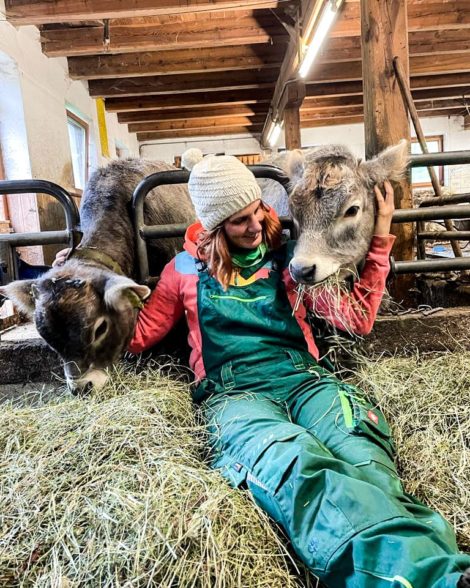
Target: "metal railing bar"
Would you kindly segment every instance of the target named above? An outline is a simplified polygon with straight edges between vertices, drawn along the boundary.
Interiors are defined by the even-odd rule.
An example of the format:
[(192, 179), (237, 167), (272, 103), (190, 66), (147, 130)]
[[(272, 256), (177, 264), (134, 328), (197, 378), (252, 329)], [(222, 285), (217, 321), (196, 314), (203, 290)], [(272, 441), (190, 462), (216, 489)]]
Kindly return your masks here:
[(413, 154), (410, 156), (409, 167), (424, 167), (444, 165), (451, 165), (470, 164), (470, 150), (464, 151), (454, 151), (433, 153), (421, 154)]
[(392, 273), (396, 274), (413, 273), (423, 273), (438, 272), (458, 270), (465, 270), (470, 269), (470, 257), (453, 258), (434, 260), (401, 261), (395, 261), (393, 257), (390, 258), (391, 269)]
[(399, 209), (394, 212), (392, 220), (393, 223), (412, 222), (423, 220), (427, 221), (432, 220), (459, 219), (470, 218), (470, 205), (458, 205), (438, 206), (413, 209)]
[(463, 203), (470, 202), (470, 193), (465, 193), (463, 194), (458, 194), (446, 196), (439, 198), (431, 198), (424, 200), (419, 204), (419, 208), (442, 205), (450, 204)]
[(49, 231), (25, 233), (12, 233), (0, 234), (0, 242), (5, 242), (12, 246), (46, 245), (70, 243), (71, 233), (67, 230), (63, 230), (61, 231)]
[(422, 240), (459, 240), (463, 241), (470, 240), (470, 231), (457, 231), (439, 231), (431, 232), (433, 231), (422, 232), (417, 234), (417, 239)]

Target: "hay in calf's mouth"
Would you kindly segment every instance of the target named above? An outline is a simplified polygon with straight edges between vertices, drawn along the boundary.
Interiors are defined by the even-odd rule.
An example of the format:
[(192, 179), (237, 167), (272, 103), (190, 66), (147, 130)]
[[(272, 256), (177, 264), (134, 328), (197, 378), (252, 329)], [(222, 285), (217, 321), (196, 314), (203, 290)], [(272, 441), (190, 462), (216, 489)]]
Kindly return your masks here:
[(205, 444), (204, 429), (197, 421), (187, 385), (150, 370), (138, 376), (118, 369), (108, 387), (90, 399), (77, 399), (67, 396), (35, 408), (17, 408), (5, 405), (0, 412), (0, 586), (76, 587), (138, 586), (218, 588), (265, 587), (293, 588), (304, 585), (292, 572), (293, 565), (266, 516), (255, 506), (246, 493), (231, 489), (218, 473), (210, 470), (203, 458)]
[(420, 357), (394, 358), (383, 358), (377, 361), (360, 363), (355, 383), (369, 395), (376, 398), (391, 427), (398, 455), (398, 469), (406, 490), (443, 515), (453, 525), (457, 535), (459, 546), (464, 552), (470, 550), (470, 351), (459, 352)]

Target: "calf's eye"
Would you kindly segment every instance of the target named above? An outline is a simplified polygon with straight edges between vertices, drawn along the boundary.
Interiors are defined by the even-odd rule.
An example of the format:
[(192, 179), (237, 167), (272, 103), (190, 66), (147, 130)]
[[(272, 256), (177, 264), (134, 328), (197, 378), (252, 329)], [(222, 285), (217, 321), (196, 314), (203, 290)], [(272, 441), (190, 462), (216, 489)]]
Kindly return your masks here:
[(346, 217), (352, 217), (356, 216), (359, 211), (359, 206), (351, 206), (351, 207), (347, 209), (344, 215)]
[(94, 335), (94, 340), (96, 341), (104, 336), (107, 332), (108, 328), (108, 324), (107, 320), (103, 318), (98, 320), (95, 326)]

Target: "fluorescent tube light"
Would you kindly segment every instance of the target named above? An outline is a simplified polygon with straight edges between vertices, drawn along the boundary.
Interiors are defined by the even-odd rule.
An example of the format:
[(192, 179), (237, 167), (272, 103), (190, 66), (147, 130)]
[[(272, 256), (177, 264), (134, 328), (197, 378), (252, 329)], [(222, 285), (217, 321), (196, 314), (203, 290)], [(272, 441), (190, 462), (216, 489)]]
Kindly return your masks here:
[(281, 134), (283, 123), (279, 122), (274, 124), (268, 136), (267, 140), (270, 146), (275, 146)]
[(315, 30), (311, 40), (307, 48), (299, 69), (299, 75), (303, 78), (307, 77), (310, 69), (323, 43), (336, 16), (342, 0), (335, 3), (329, 2), (325, 7), (320, 18), (318, 25)]
[(266, 136), (266, 140), (268, 144), (270, 144), (270, 140), (275, 127), (275, 123), (274, 120), (271, 120), (270, 122), (270, 126)]

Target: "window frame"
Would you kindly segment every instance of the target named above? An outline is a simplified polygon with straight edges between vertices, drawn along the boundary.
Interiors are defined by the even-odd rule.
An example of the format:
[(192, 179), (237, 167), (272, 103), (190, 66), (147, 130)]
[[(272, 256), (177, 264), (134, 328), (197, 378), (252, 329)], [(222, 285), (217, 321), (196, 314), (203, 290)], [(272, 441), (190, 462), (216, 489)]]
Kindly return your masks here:
[[(438, 152), (443, 152), (444, 148), (444, 135), (430, 135), (425, 137), (426, 145), (430, 142), (438, 142)], [(432, 187), (432, 183), (430, 179), (428, 182), (413, 182), (412, 175), (412, 168), (410, 177), (411, 181), (411, 188), (414, 189), (427, 188)], [(445, 179), (444, 176), (444, 165), (432, 166), (436, 168), (436, 172), (438, 177), (439, 185), (444, 186)], [(411, 144), (419, 144), (419, 140), (415, 137), (411, 137)]]
[[(67, 133), (68, 129), (69, 119), (73, 120), (77, 125), (84, 129), (85, 133), (85, 164), (84, 187), (89, 178), (89, 166), (90, 150), (89, 139), (90, 135), (89, 126), (88, 122), (78, 116), (72, 111), (66, 107), (67, 123)], [(75, 175), (73, 171), (73, 156), (72, 158), (73, 191), (80, 196), (83, 194), (83, 188), (80, 188), (75, 185)], [(70, 135), (69, 138), (69, 143), (72, 156), (72, 146), (70, 142)]]
[[(0, 221), (8, 222), (11, 220), (8, 201), (7, 194), (0, 194)], [(5, 175), (3, 163), (3, 157), (1, 145), (0, 146), (0, 180), (5, 180)]]

